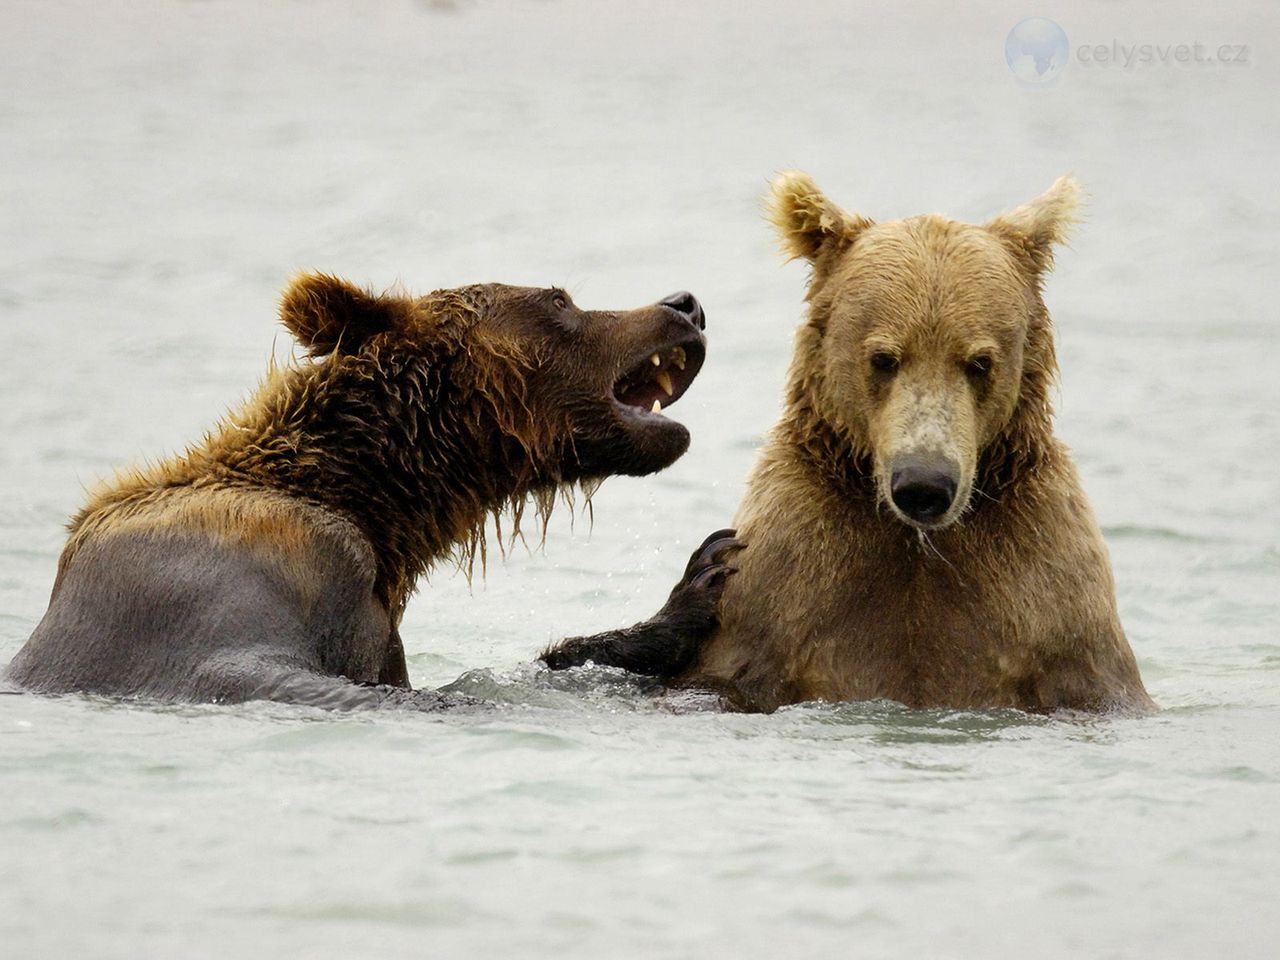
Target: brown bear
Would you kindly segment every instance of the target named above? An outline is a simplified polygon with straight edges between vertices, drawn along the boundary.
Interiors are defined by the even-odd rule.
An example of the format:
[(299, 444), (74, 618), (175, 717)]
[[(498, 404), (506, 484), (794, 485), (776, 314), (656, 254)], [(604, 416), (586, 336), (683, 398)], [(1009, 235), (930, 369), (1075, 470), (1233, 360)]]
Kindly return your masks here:
[[(417, 579), (430, 565), (459, 550), (472, 560), (483, 547), (486, 517), (511, 509), (516, 527), (530, 495), (543, 513), (566, 484), (590, 485), (611, 474), (644, 475), (667, 467), (687, 450), (689, 432), (660, 412), (687, 390), (705, 359), (704, 314), (696, 298), (685, 292), (633, 311), (581, 311), (564, 291), (488, 284), (440, 291), (421, 297), (367, 293), (329, 275), (302, 275), (284, 293), (280, 317), (312, 359), (273, 371), (249, 401), (185, 454), (123, 474), (95, 493), (72, 522), (47, 613), (4, 675), (23, 689), (195, 701), (277, 700), (335, 707), (402, 705), (427, 708), (448, 704), (443, 694), (411, 691), (397, 626)], [(725, 537), (713, 537), (696, 554), (665, 608), (650, 621), (604, 637), (619, 665), (662, 676), (685, 667), (714, 619), (714, 604), (724, 577)]]
[(1108, 553), (1070, 457), (1053, 432), (1050, 392), (1056, 376), (1054, 337), (1040, 286), (1076, 207), (1078, 187), (1066, 177), (1028, 204), (978, 227), (930, 215), (879, 224), (837, 207), (804, 173), (790, 172), (773, 183), (769, 211), (787, 253), (811, 264), (807, 319), (797, 331), (782, 415), (758, 457), (735, 523), (747, 546), (721, 599), (720, 623), (683, 681), (718, 688), (739, 708), (766, 711), (799, 701), (889, 699), (914, 707), (1143, 712), (1153, 709), (1117, 615)]

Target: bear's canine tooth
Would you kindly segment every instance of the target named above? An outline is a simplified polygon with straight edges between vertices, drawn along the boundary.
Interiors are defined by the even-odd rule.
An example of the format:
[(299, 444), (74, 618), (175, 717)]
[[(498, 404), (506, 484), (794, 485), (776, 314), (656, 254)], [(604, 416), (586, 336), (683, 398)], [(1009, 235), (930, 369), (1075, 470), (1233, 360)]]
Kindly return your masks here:
[(651, 413), (657, 414), (661, 414), (662, 410), (660, 400), (655, 399), (651, 408)]
[(665, 371), (661, 371), (656, 374), (655, 379), (658, 384), (669, 397), (673, 394), (674, 388), (672, 380), (669, 374)]
[(686, 352), (683, 347), (675, 347), (672, 352), (672, 361), (677, 368), (681, 370), (685, 369), (686, 359)]
[(660, 366), (661, 360), (658, 353), (652, 354), (650, 359), (654, 366)]

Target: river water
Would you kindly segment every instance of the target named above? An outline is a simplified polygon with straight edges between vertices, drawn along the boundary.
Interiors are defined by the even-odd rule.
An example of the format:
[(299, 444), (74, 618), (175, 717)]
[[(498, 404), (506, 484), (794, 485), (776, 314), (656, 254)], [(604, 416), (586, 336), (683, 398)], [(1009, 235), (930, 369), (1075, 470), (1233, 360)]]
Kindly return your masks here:
[[(403, 632), (415, 684), (457, 684), (502, 706), (479, 716), (336, 715), (279, 706), (149, 707), (73, 697), (0, 696), (0, 952), (5, 957), (779, 957), (1275, 957), (1280, 797), (1280, 479), (1277, 367), (1277, 8), (1268, 2), (1075, 3), (1052, 12), (1071, 40), (1072, 60), (1051, 84), (1022, 84), (1004, 63), (1004, 35), (1039, 4), (799, 2), (613, 4), (576, 0), (239, 0), (10, 3), (0, 33), (0, 298), (5, 364), (0, 403), (0, 664), (8, 661), (43, 614), (67, 518), (87, 485), (122, 464), (178, 449), (244, 393), (286, 344), (273, 303), (289, 272), (305, 266), (418, 290), (478, 281), (567, 286), (584, 307), (633, 307), (686, 287), (703, 299), (712, 347), (702, 378), (672, 414), (692, 428), (692, 451), (662, 476), (608, 481), (594, 500), (594, 523), (561, 509), (541, 550), (518, 550), (473, 585), (441, 568), (411, 604)], [(933, 211), (976, 220), (1031, 197), (1069, 169), (1089, 188), (1088, 211), (1048, 288), (1064, 369), (1059, 420), (1102, 521), (1116, 569), (1121, 612), (1160, 715), (1072, 722), (1005, 713), (914, 713), (891, 704), (807, 705), (760, 717), (690, 712), (617, 674), (548, 675), (529, 662), (547, 640), (636, 621), (656, 610), (693, 544), (731, 517), (760, 436), (773, 419), (803, 291), (803, 269), (780, 264), (757, 204), (772, 170), (807, 168), (835, 199), (874, 218)], [(1099, 64), (1091, 46), (1118, 43), (1248, 45), (1248, 62)]]

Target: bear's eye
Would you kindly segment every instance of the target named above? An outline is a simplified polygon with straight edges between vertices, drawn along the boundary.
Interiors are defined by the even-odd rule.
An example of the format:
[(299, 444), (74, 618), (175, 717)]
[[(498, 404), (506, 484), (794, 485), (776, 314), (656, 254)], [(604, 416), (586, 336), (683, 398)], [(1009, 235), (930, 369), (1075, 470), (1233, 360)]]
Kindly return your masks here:
[(570, 332), (577, 332), (582, 326), (582, 315), (573, 304), (566, 292), (557, 288), (549, 291), (549, 295), (544, 302), (548, 307), (547, 318), (556, 328)]
[(870, 364), (874, 369), (883, 373), (895, 373), (899, 367), (899, 361), (898, 357), (891, 353), (883, 351), (879, 351), (872, 354), (870, 358)]
[(985, 378), (990, 372), (993, 365), (992, 357), (986, 355), (978, 355), (969, 359), (965, 364), (965, 371), (967, 376), (976, 380)]

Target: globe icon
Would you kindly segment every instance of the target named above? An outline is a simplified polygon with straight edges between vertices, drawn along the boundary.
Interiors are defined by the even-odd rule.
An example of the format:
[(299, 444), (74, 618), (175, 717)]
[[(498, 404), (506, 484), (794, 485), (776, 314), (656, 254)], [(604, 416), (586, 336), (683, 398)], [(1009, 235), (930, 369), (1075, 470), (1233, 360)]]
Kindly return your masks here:
[(1069, 54), (1068, 39), (1062, 28), (1055, 22), (1045, 18), (1033, 17), (1022, 20), (1013, 27), (1006, 38), (1004, 50), (1007, 64), (1015, 76), (1021, 81), (1034, 84), (1042, 84), (1054, 80), (1065, 68)]

